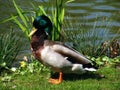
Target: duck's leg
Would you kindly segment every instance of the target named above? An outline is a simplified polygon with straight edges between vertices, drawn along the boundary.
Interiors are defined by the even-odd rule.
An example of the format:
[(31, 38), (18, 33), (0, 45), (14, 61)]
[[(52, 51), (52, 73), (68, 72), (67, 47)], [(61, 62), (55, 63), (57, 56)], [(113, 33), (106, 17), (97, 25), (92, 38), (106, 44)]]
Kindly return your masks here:
[(50, 83), (55, 84), (60, 84), (62, 81), (62, 72), (59, 72), (59, 78), (57, 79), (50, 78), (49, 81)]

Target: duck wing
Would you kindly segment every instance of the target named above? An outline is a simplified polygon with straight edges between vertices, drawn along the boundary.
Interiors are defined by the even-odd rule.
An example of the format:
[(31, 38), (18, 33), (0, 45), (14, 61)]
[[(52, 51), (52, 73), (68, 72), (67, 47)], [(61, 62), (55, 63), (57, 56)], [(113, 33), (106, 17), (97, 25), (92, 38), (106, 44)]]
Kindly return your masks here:
[(73, 61), (81, 64), (87, 64), (92, 62), (83, 55), (74, 49), (65, 45), (61, 42), (55, 42), (48, 40), (46, 42), (45, 40), (45, 45), (48, 45), (49, 42), (49, 45), (54, 51), (59, 53), (63, 55), (64, 56), (69, 58), (69, 57), (73, 59), (74, 60), (76, 61)]

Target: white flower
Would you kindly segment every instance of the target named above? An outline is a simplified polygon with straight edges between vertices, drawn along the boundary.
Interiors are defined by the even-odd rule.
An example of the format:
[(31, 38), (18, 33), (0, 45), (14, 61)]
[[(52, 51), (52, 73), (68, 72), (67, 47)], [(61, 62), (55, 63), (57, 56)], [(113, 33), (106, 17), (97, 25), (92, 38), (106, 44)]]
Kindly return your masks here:
[(11, 71), (15, 72), (17, 70), (15, 69), (17, 68), (13, 67), (12, 66)]

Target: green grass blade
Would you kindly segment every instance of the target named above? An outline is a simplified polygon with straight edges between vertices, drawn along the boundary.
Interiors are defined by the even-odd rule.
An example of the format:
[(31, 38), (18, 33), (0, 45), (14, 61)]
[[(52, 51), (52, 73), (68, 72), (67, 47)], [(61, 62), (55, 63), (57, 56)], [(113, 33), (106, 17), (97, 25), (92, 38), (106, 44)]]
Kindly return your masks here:
[(12, 17), (15, 22), (20, 28), (25, 34), (25, 32), (26, 28), (13, 16)]
[(41, 14), (47, 15), (43, 7), (44, 6), (39, 6), (39, 8), (41, 12)]
[(66, 4), (72, 2), (76, 0), (68, 0), (66, 3)]
[(17, 16), (13, 16), (15, 17), (11, 17), (4, 20), (0, 22), (0, 24), (3, 23), (5, 23), (14, 19), (15, 18), (19, 17)]
[(60, 22), (63, 23), (64, 17), (64, 12), (65, 12), (64, 8), (63, 8), (60, 15)]
[(17, 11), (17, 12), (22, 20), (26, 27), (28, 26), (27, 23), (25, 16), (23, 15), (21, 11), (23, 10), (19, 8), (15, 2), (15, 0), (13, 0), (13, 3)]

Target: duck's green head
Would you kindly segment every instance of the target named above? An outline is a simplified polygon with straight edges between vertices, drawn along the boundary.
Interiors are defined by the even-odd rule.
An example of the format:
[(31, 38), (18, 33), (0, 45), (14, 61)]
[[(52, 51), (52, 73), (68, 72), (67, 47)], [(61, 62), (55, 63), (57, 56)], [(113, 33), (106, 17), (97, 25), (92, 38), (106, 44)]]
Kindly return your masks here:
[(33, 22), (33, 26), (34, 28), (30, 34), (29, 36), (33, 35), (37, 30), (42, 30), (46, 32), (46, 33), (50, 35), (52, 31), (53, 25), (52, 27), (52, 23), (48, 17), (44, 15), (42, 15), (37, 17), (36, 17)]

